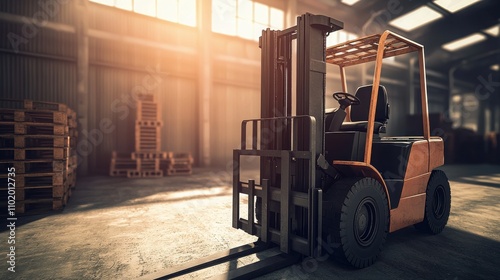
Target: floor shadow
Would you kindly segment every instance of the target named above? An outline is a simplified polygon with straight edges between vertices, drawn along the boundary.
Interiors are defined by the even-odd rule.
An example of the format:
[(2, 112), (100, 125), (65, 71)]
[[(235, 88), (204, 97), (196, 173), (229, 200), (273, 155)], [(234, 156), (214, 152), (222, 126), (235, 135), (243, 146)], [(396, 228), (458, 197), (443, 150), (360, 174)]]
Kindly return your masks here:
[[(471, 178), (457, 178), (452, 180), (455, 182), (457, 182), (466, 184), (470, 184), (474, 185), (487, 187), (500, 188), (500, 182), (496, 183), (492, 182), (485, 182), (480, 179), (473, 177), (469, 177)], [(500, 179), (500, 174), (499, 177)]]
[[(48, 217), (59, 215), (66, 215), (86, 211), (104, 209), (120, 206), (130, 206), (155, 203), (163, 203), (179, 201), (184, 201), (230, 195), (232, 191), (232, 179), (231, 174), (223, 170), (199, 169), (195, 169), (192, 175), (182, 176), (173, 176), (158, 178), (146, 178), (132, 179), (119, 177), (97, 176), (78, 178), (76, 187), (74, 188), (66, 206), (61, 210), (50, 210), (51, 204), (48, 205), (49, 208), (42, 211), (32, 212), (28, 211), (24, 214), (16, 213), (17, 220), (15, 225), (20, 226)], [(171, 194), (176, 194), (193, 191), (193, 193), (180, 197)], [(7, 209), (6, 199), (0, 203), (0, 207)], [(4, 211), (0, 215), (0, 219), (4, 220), (8, 217)], [(0, 232), (6, 231), (6, 227), (0, 227)], [(214, 193), (212, 189), (219, 189)]]
[(409, 227), (388, 235), (388, 237), (379, 259), (372, 265), (363, 269), (355, 269), (339, 262), (331, 257), (326, 260), (318, 260), (313, 270), (307, 271), (303, 269), (304, 265), (300, 264), (287, 268), (259, 278), (260, 280), (275, 279), (288, 275), (287, 279), (390, 279), (469, 279), (498, 279), (499, 272), (498, 261), (500, 254), (500, 242), (498, 241), (452, 227), (446, 227), (443, 232), (437, 235), (431, 235), (420, 232), (413, 227)]

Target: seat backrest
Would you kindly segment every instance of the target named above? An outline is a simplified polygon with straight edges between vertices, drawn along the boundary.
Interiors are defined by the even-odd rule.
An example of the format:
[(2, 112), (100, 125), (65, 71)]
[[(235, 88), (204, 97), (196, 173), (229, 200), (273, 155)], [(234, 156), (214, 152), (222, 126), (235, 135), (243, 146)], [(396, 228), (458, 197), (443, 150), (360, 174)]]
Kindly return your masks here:
[[(355, 95), (357, 97), (361, 100), (359, 105), (351, 106), (351, 121), (367, 121), (368, 119), (372, 88), (372, 85), (366, 85), (358, 88)], [(375, 121), (385, 124), (389, 118), (389, 106), (388, 101), (387, 92), (384, 86), (380, 85), (378, 91), (377, 105), (376, 108)]]

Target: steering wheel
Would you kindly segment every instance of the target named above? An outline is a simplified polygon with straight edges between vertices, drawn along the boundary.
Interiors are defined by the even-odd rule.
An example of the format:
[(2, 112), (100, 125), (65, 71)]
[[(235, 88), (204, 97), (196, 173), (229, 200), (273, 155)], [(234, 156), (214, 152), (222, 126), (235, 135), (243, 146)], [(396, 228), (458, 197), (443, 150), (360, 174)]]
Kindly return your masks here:
[(345, 108), (351, 105), (358, 105), (361, 103), (360, 102), (359, 98), (351, 94), (343, 92), (336, 92), (333, 94), (333, 98), (339, 102), (339, 104)]

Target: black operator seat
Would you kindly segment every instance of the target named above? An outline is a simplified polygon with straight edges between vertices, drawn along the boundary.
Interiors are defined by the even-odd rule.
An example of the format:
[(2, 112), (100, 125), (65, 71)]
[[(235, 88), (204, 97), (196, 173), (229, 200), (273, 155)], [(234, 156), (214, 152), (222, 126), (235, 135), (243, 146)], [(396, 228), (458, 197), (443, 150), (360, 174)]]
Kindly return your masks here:
[[(351, 106), (351, 122), (343, 122), (340, 131), (356, 131), (365, 132), (367, 131), (369, 111), (370, 103), (371, 99), (372, 85), (366, 85), (358, 88), (355, 95), (360, 100), (360, 104), (356, 106)], [(384, 86), (380, 85), (378, 90), (378, 94), (375, 118), (374, 134), (385, 133), (387, 121), (389, 118), (389, 106), (387, 92)]]

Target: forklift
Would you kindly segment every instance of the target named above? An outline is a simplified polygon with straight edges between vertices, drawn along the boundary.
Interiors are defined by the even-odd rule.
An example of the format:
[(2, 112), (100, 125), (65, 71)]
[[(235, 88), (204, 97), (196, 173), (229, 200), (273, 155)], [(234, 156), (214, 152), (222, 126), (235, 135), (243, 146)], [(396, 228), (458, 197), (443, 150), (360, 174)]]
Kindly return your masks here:
[[(444, 147), (442, 138), (431, 137), (428, 118), (424, 47), (390, 31), (348, 41), (326, 49), (326, 36), (343, 28), (343, 23), (330, 17), (306, 13), (298, 17), (296, 26), (283, 30), (263, 30), (259, 43), (261, 50), (261, 118), (241, 121), (241, 147), (233, 151), (233, 205), (232, 226), (258, 237), (257, 242), (232, 249), (157, 275), (157, 279), (168, 279), (277, 246), (282, 253), (267, 259), (226, 273), (220, 278), (229, 279), (249, 279), (296, 263), (305, 257), (319, 258), (327, 254), (340, 261), (356, 268), (364, 268), (374, 263), (379, 256), (388, 233), (413, 225), (418, 229), (433, 234), (439, 234), (447, 224), (451, 205), (450, 187), (445, 172), (435, 169), (444, 164)], [(422, 136), (389, 137), (385, 136), (390, 110), (387, 90), (380, 82), (383, 58), (417, 52), (420, 70), (420, 95), (422, 115)], [(360, 85), (354, 94), (347, 93), (346, 67), (375, 61), (372, 85)], [(327, 97), (325, 91), (327, 62), (338, 66), (343, 90)], [(242, 182), (242, 163), (246, 157), (258, 157), (261, 171), (252, 179)], [(334, 98), (338, 103), (338, 109), (325, 109), (325, 98)], [(295, 88), (292, 87), (292, 59), (296, 65)], [(296, 55), (292, 52), (295, 43)]]

